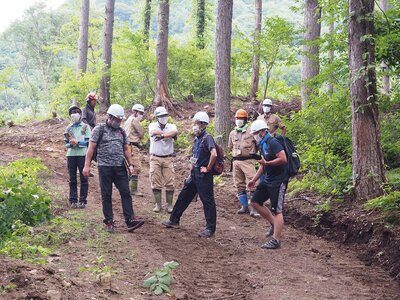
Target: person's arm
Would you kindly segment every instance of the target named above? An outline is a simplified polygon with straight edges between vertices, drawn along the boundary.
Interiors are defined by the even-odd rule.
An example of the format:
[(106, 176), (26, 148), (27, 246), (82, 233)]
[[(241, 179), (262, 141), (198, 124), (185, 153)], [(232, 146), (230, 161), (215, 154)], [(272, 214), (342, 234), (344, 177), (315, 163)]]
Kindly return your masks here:
[(125, 160), (127, 161), (130, 174), (132, 174), (134, 170), (132, 160), (131, 150), (128, 144), (124, 144), (124, 148), (123, 146)]
[(85, 177), (89, 177), (90, 173), (90, 165), (93, 155), (95, 149), (97, 144), (95, 142), (91, 141), (89, 141), (89, 146), (86, 153), (84, 169), (83, 170), (83, 174)]
[(144, 136), (145, 131), (144, 130), (139, 121), (137, 120), (134, 122), (132, 122), (135, 127), (136, 130), (140, 139), (142, 139)]
[(255, 184), (257, 181), (262, 175), (264, 171), (263, 169), (263, 165), (260, 164), (259, 168), (253, 178), (249, 181), (247, 185), (249, 189), (250, 188), (252, 188), (256, 185)]
[(262, 165), (269, 166), (276, 166), (283, 165), (287, 163), (287, 158), (284, 150), (280, 150), (276, 155), (276, 158), (272, 160), (268, 161), (265, 160), (263, 156), (262, 158), (263, 159), (258, 162)]
[(207, 173), (211, 171), (214, 164), (217, 158), (217, 152), (215, 148), (214, 148), (210, 150), (210, 159), (208, 164), (207, 167), (203, 166), (200, 168), (200, 172), (203, 173)]
[(81, 121), (85, 123), (85, 124), (89, 124), (88, 120), (87, 111), (86, 107), (85, 106), (82, 110), (82, 116)]

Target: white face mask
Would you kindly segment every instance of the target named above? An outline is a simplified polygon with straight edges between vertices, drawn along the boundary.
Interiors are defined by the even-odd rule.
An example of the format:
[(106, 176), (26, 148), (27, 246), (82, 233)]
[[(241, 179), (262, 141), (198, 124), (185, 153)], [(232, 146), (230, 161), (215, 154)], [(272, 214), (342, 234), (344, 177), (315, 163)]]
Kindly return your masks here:
[(168, 116), (164, 116), (166, 117), (162, 117), (158, 118), (158, 122), (163, 125), (166, 125), (168, 121)]
[(81, 117), (79, 113), (74, 113), (70, 115), (71, 119), (73, 123), (76, 123), (80, 121)]
[(271, 109), (271, 107), (267, 106), (263, 106), (263, 112), (265, 113), (269, 113)]
[(246, 121), (238, 119), (234, 121), (236, 122), (235, 123), (238, 128), (239, 126), (239, 128), (244, 126), (245, 122)]
[(261, 133), (257, 133), (259, 134), (253, 136), (256, 142), (259, 143), (262, 141), (263, 137)]
[(136, 116), (136, 118), (139, 122), (140, 121), (143, 119), (143, 115), (139, 114)]

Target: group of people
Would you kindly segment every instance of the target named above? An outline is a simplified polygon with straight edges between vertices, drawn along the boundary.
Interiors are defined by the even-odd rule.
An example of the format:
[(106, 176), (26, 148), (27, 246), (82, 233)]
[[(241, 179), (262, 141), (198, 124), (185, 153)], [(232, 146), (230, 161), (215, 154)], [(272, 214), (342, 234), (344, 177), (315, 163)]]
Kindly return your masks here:
[[(145, 132), (140, 122), (144, 116), (145, 108), (140, 104), (135, 104), (132, 108), (132, 115), (122, 124), (125, 115), (123, 107), (117, 104), (112, 104), (107, 111), (107, 121), (102, 124), (96, 124), (96, 116), (94, 109), (98, 96), (91, 92), (86, 98), (87, 106), (82, 110), (77, 106), (70, 106), (69, 113), (72, 123), (67, 127), (64, 140), (67, 151), (67, 163), (69, 174), (69, 200), (72, 208), (85, 208), (87, 203), (88, 181), (92, 159), (96, 157), (101, 192), (105, 229), (111, 233), (114, 229), (114, 221), (112, 205), (112, 183), (116, 186), (121, 196), (123, 212), (128, 231), (132, 231), (143, 225), (144, 221), (136, 217), (132, 205), (132, 195), (144, 196), (138, 189), (139, 177), (141, 169), (141, 143)], [(235, 115), (235, 127), (230, 134), (228, 147), (232, 153), (232, 171), (240, 207), (238, 214), (249, 214), (254, 217), (262, 216), (270, 225), (266, 235), (272, 238), (261, 246), (266, 249), (280, 249), (280, 238), (283, 225), (283, 209), (284, 197), (288, 181), (287, 160), (283, 146), (274, 138), (279, 128), (284, 136), (287, 130), (281, 119), (270, 111), (273, 105), (271, 99), (264, 99), (263, 104), (263, 113), (250, 125), (248, 113), (240, 108)], [(196, 196), (202, 201), (206, 223), (205, 228), (198, 232), (198, 237), (212, 237), (216, 232), (217, 218), (212, 169), (217, 157), (217, 145), (212, 135), (207, 132), (210, 119), (207, 113), (201, 111), (194, 114), (192, 131), (195, 136), (190, 159), (191, 170), (174, 204), (175, 181), (174, 158), (174, 142), (177, 138), (178, 132), (176, 125), (169, 122), (169, 114), (165, 107), (160, 106), (155, 109), (154, 114), (156, 121), (150, 124), (148, 130), (150, 138), (149, 160), (150, 164), (149, 178), (154, 199), (154, 213), (163, 211), (162, 201), (164, 188), (165, 192), (166, 211), (171, 214), (169, 219), (161, 223), (168, 228), (179, 227), (181, 217)], [(80, 175), (80, 193), (78, 202), (77, 183), (77, 170)], [(263, 205), (269, 198), (271, 202), (271, 210)], [(259, 165), (258, 171), (255, 164)]]

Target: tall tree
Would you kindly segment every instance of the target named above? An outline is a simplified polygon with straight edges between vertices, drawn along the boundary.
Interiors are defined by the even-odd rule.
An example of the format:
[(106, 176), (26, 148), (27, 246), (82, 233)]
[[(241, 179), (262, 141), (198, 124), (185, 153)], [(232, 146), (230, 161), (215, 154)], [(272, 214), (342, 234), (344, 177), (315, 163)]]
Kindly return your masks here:
[(78, 51), (77, 68), (76, 73), (78, 79), (82, 73), (86, 73), (87, 67), (88, 44), (88, 36), (89, 16), (90, 0), (81, 0), (81, 8), (80, 23), (79, 30)]
[(350, 92), (351, 98), (352, 124), (352, 147), (353, 181), (355, 196), (355, 200), (363, 200), (373, 198), (382, 195), (382, 183), (386, 182), (383, 155), (381, 146), (377, 102), (376, 74), (375, 69), (375, 55), (374, 42), (372, 38), (374, 31), (374, 22), (373, 18), (374, 6), (374, 0), (349, 0), (349, 25), (348, 29), (349, 41)]
[(157, 39), (156, 58), (156, 91), (153, 106), (159, 106), (161, 105), (166, 107), (170, 110), (174, 110), (171, 101), (169, 100), (168, 85), (168, 44), (169, 22), (169, 0), (160, 0), (159, 8), (158, 21)]
[(250, 95), (251, 99), (255, 100), (257, 99), (257, 95), (259, 83), (259, 74), (260, 70), (259, 55), (259, 35), (261, 31), (262, 17), (262, 0), (254, 0), (255, 10), (255, 21), (254, 34), (253, 47), (252, 70), (251, 90)]
[(144, 17), (144, 25), (143, 30), (144, 42), (146, 45), (148, 51), (149, 48), (149, 39), (150, 31), (151, 13), (151, 0), (145, 0)]
[[(334, 63), (335, 54), (334, 50), (332, 46), (330, 46), (330, 48), (328, 52), (328, 59), (330, 64)], [(331, 40), (332, 39), (334, 34), (335, 34), (335, 25), (333, 20), (331, 20), (329, 24), (329, 29), (328, 29)], [(328, 93), (329, 97), (332, 97), (333, 93), (333, 88), (334, 90), (333, 84), (330, 80), (327, 84), (327, 95)]]
[(105, 20), (104, 25), (103, 48), (102, 59), (104, 63), (103, 75), (100, 86), (100, 100), (99, 98), (100, 106), (100, 112), (105, 112), (110, 105), (110, 84), (111, 76), (110, 72), (112, 57), (112, 42), (113, 38), (114, 16), (115, 0), (106, 0), (105, 5)]
[(318, 41), (321, 31), (321, 24), (319, 21), (321, 17), (321, 10), (318, 4), (318, 0), (305, 0), (304, 21), (304, 39), (301, 74), (302, 86), (301, 88), (302, 104), (304, 106), (316, 89), (309, 81), (319, 74), (319, 48)]
[(197, 0), (196, 11), (196, 44), (197, 48), (202, 49), (204, 49), (205, 45), (205, 21), (206, 23), (205, 14), (205, 0)]
[[(382, 80), (382, 93), (386, 95), (388, 95), (390, 91), (390, 78), (388, 72), (389, 71), (387, 63), (384, 61), (381, 62), (381, 67), (384, 72)], [(381, 0), (380, 3), (381, 9), (383, 13), (386, 13), (388, 9), (388, 0)]]
[(230, 73), (231, 45), (232, 20), (233, 4), (233, 0), (219, 0), (218, 3), (217, 13), (216, 36), (215, 78), (215, 130), (217, 135), (217, 139), (222, 146), (226, 149), (228, 142), (228, 135), (230, 131), (231, 125), (230, 105), (231, 97), (230, 86), (231, 82)]

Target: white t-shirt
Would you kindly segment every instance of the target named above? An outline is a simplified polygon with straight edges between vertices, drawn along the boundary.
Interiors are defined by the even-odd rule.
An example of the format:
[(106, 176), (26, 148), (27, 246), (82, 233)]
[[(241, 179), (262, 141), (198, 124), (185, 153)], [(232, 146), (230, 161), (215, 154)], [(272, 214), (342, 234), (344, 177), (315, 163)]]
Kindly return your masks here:
[(163, 129), (160, 126), (158, 122), (154, 122), (156, 123), (152, 123), (149, 125), (150, 143), (150, 154), (158, 155), (161, 156), (170, 155), (174, 153), (173, 142), (174, 142), (173, 138), (164, 138), (158, 141), (155, 141), (155, 137), (151, 136), (151, 132), (155, 130), (160, 130), (164, 132), (165, 133), (172, 131), (177, 131), (177, 128), (175, 124), (171, 124), (167, 123)]

